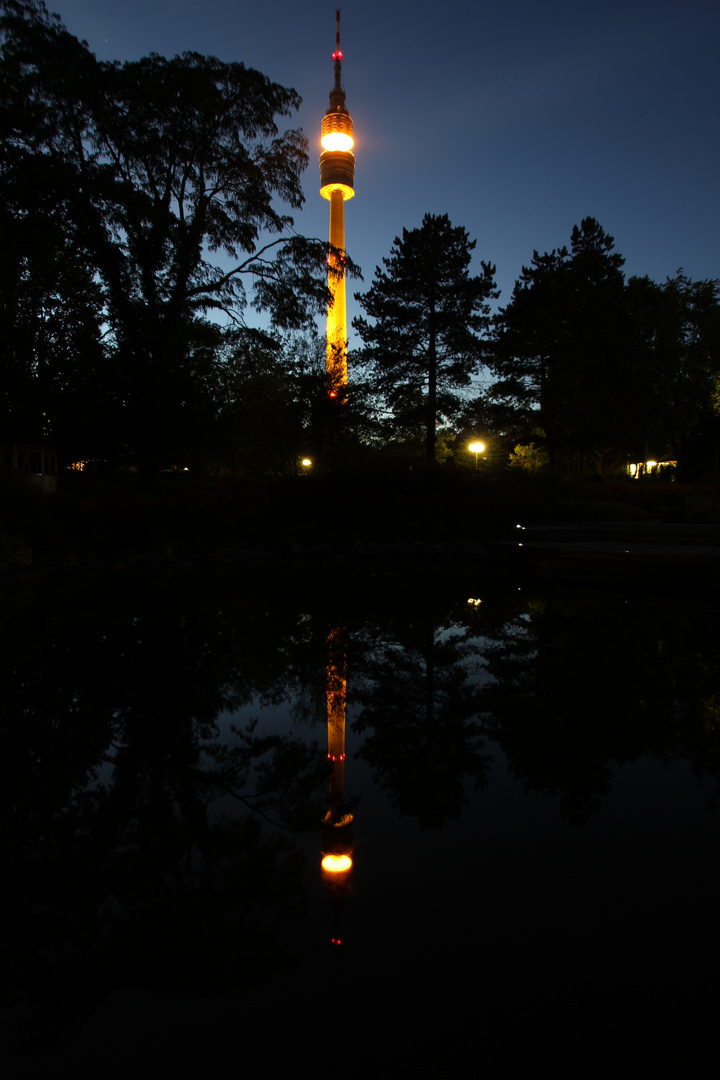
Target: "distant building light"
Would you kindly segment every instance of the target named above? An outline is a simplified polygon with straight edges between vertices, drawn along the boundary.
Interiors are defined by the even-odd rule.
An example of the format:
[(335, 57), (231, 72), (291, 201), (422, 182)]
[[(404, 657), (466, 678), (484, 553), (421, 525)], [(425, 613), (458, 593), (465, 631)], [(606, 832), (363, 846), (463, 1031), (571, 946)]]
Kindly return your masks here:
[(637, 462), (632, 462), (628, 464), (628, 470), (630, 475), (634, 478), (640, 478), (647, 475), (656, 469), (662, 470), (673, 469), (677, 469), (677, 459), (669, 459), (653, 460), (655, 459)]

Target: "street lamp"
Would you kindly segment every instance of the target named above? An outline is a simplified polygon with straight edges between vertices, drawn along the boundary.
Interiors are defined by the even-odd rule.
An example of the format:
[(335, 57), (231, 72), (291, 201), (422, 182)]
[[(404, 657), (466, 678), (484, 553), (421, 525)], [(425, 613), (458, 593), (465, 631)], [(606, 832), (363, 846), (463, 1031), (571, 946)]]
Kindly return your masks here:
[(477, 470), (478, 464), (478, 456), (485, 451), (485, 445), (482, 441), (477, 441), (469, 444), (469, 451), (475, 453), (475, 467)]

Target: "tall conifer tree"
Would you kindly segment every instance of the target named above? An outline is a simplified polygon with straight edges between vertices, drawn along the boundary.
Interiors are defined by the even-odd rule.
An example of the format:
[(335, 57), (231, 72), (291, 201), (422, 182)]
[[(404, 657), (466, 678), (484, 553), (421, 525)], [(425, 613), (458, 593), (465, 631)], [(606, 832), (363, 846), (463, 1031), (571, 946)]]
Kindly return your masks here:
[(475, 243), (463, 227), (454, 227), (447, 216), (426, 214), (420, 228), (403, 231), (402, 238), (396, 237), (389, 258), (383, 259), (384, 270), (378, 266), (369, 292), (355, 295), (369, 319), (357, 318), (353, 323), (364, 343), (363, 358), (370, 366), (377, 391), (398, 422), (410, 427), (421, 424), (425, 430), (426, 456), (429, 463), (435, 461), (436, 429), (439, 420), (452, 418), (461, 403), (457, 392), (468, 385), (482, 364), (485, 347), (481, 336), (490, 324), (488, 300), (495, 297), (495, 266), (482, 261), (482, 275), (470, 276), (470, 266)]

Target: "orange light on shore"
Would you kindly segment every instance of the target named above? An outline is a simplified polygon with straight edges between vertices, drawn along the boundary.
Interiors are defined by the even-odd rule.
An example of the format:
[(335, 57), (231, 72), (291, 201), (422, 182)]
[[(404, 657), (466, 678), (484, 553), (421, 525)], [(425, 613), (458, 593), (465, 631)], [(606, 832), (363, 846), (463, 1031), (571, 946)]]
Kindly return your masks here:
[[(320, 190), (320, 195), (328, 201), (332, 201), (332, 196), (333, 192), (340, 192), (342, 196), (342, 200), (346, 201), (354, 197), (355, 193), (353, 188), (345, 184), (337, 182), (333, 182), (323, 186)], [(335, 265), (329, 257), (327, 261), (329, 265)]]
[(353, 866), (352, 859), (346, 855), (334, 855), (330, 854), (323, 857), (321, 865), (324, 870), (330, 873), (342, 873), (347, 871)]

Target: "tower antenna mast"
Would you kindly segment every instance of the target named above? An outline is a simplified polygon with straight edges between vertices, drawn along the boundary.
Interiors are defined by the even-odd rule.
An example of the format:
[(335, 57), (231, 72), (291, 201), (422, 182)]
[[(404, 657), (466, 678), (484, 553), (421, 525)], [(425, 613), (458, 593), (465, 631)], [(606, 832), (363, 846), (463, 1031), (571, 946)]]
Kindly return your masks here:
[(335, 91), (341, 91), (341, 66), (343, 55), (340, 49), (340, 9), (336, 9), (336, 38), (335, 51), (332, 58), (335, 64)]

